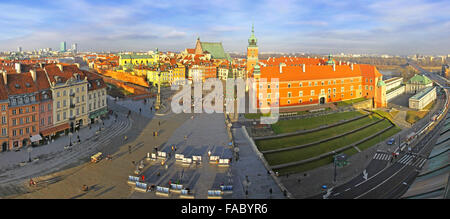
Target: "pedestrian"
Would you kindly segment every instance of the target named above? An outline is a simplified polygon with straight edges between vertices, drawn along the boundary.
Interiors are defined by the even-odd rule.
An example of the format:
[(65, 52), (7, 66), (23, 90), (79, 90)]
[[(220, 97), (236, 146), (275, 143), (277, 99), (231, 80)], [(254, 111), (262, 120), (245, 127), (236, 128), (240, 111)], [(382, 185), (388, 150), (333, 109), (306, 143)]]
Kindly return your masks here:
[(161, 123), (159, 122), (161, 121), (158, 121), (158, 125), (159, 127)]
[(171, 148), (172, 150), (173, 151), (174, 151), (174, 147), (173, 144)]
[(139, 109), (139, 113), (141, 114), (141, 110), (142, 111), (140, 107)]
[(143, 175), (140, 177), (142, 178), (142, 182), (145, 182), (145, 176)]
[(270, 196), (271, 196), (273, 191), (272, 192), (272, 188), (269, 189)]
[(208, 157), (212, 156), (211, 155), (211, 151), (209, 149), (208, 153)]
[(128, 146), (129, 152), (130, 155), (131, 153), (131, 145)]

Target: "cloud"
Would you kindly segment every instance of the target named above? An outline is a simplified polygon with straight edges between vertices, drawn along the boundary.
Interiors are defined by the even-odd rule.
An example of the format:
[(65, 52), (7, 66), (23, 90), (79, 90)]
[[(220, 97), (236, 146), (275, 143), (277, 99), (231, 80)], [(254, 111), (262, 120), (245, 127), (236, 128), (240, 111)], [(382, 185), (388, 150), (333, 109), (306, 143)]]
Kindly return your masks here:
[(180, 0), (175, 2), (162, 0), (148, 1), (144, 0), (114, 1), (61, 0), (57, 1), (21, 2), (0, 3), (0, 24), (2, 28), (0, 35), (0, 50), (15, 49), (18, 45), (26, 49), (53, 47), (57, 48), (60, 41), (77, 42), (80, 48), (134, 50), (158, 47), (162, 50), (166, 47), (171, 50), (188, 48), (192, 47), (197, 36), (209, 41), (223, 42), (226, 51), (245, 51), (250, 33), (252, 21), (255, 25), (255, 32), (261, 51), (279, 51), (283, 52), (300, 51), (378, 51), (382, 53), (387, 51), (397, 54), (403, 54), (414, 49), (425, 52), (450, 53), (450, 21), (450, 4), (442, 0), (427, 1), (423, 0), (373, 1), (333, 1), (261, 0), (257, 1), (235, 0)]

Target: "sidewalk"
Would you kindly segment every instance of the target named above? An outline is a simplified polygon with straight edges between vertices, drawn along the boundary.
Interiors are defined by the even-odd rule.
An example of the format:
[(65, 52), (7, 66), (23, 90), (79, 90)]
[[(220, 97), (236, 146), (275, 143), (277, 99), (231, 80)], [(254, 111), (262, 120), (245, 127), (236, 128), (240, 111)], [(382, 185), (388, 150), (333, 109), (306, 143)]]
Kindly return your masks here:
[[(114, 123), (114, 117), (111, 115), (110, 119), (104, 120), (104, 125), (100, 122), (91, 125), (91, 129), (89, 129), (89, 125), (81, 128), (80, 130), (73, 133), (72, 138), (67, 135), (61, 136), (56, 139), (54, 139), (51, 143), (38, 146), (32, 147), (31, 155), (31, 159), (33, 160), (44, 155), (57, 153), (65, 150), (64, 147), (69, 145), (69, 141), (71, 140), (74, 147), (78, 142), (77, 136), (79, 136), (82, 144), (86, 140), (91, 138), (96, 135), (96, 131), (98, 131), (100, 126), (103, 129), (111, 127)], [(17, 152), (13, 151), (9, 151), (0, 153), (0, 169), (4, 170), (13, 168), (17, 166), (20, 162), (28, 162), (29, 158), (27, 146), (26, 148), (22, 148)]]

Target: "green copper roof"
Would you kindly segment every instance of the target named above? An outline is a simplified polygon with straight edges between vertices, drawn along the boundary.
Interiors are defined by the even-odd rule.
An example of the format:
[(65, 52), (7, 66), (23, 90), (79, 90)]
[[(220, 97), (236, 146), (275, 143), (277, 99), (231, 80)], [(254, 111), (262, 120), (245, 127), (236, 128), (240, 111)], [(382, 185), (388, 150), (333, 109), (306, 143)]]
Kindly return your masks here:
[(211, 58), (216, 59), (229, 59), (230, 57), (224, 50), (222, 44), (222, 43), (203, 42), (199, 42), (201, 43), (202, 50), (205, 51), (209, 52), (211, 54)]
[(136, 55), (132, 54), (134, 55), (124, 54), (126, 55), (120, 55), (120, 59), (149, 59), (153, 57), (150, 55)]
[(257, 39), (254, 34), (254, 26), (252, 23), (252, 33), (250, 38), (248, 39), (249, 47), (256, 47), (257, 45)]
[(378, 87), (385, 86), (386, 86), (385, 82), (381, 80), (379, 80), (377, 84)]
[(330, 53), (328, 57), (328, 61), (327, 62), (326, 61), (327, 65), (332, 65), (336, 62), (333, 61), (331, 53)]
[(408, 82), (408, 83), (415, 84), (422, 84), (426, 85), (427, 84), (432, 83), (432, 82), (428, 77), (421, 75), (416, 74), (416, 75), (413, 76)]

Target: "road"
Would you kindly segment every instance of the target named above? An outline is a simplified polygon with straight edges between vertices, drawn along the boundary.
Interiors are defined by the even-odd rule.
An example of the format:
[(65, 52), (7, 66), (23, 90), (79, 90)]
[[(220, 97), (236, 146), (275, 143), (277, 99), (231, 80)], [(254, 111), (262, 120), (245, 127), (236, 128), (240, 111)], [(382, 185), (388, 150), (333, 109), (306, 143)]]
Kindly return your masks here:
[[(330, 189), (326, 198), (333, 199), (360, 199), (391, 198), (400, 198), (407, 190), (416, 177), (420, 170), (424, 164), (436, 141), (439, 136), (439, 130), (444, 124), (441, 122), (429, 132), (422, 135), (411, 145), (411, 151), (402, 151), (397, 159), (392, 159), (389, 153), (378, 152), (374, 155), (373, 159), (366, 169), (367, 179), (364, 178), (364, 174), (362, 173), (348, 182), (335, 188)], [(430, 77), (434, 81), (445, 85), (445, 80), (431, 73), (426, 71), (416, 65), (420, 71)], [(415, 128), (418, 130), (429, 122), (429, 117), (425, 117)], [(324, 198), (322, 193), (311, 198)], [(443, 109), (443, 106), (437, 109)]]

